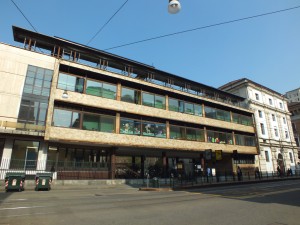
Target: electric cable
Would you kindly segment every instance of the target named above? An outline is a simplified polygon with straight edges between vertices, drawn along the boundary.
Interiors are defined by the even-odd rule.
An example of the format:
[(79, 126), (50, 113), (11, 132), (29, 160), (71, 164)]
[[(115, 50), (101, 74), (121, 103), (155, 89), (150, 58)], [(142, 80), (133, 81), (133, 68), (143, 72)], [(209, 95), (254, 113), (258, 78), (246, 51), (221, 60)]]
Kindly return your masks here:
[(87, 43), (87, 45), (101, 32), (104, 28), (113, 18), (126, 4), (129, 0), (126, 0), (119, 8), (110, 18), (97, 32)]
[(35, 31), (38, 33), (38, 32), (29, 20), (18, 6), (13, 0), (11, 0), (11, 1), (23, 16), (34, 30)]
[(137, 41), (117, 46), (104, 49), (105, 51), (123, 47), (140, 43), (154, 40), (162, 38), (168, 37), (185, 33), (203, 29), (219, 26), (232, 23), (239, 22), (245, 20), (253, 19), (258, 17), (267, 16), (273, 14), (280, 13), (300, 8), (300, 6), (296, 6), (294, 7), (288, 8), (271, 12), (265, 13), (247, 17), (241, 18), (223, 22), (213, 24), (195, 28), (182, 31), (180, 31), (172, 33), (149, 38), (142, 40)]

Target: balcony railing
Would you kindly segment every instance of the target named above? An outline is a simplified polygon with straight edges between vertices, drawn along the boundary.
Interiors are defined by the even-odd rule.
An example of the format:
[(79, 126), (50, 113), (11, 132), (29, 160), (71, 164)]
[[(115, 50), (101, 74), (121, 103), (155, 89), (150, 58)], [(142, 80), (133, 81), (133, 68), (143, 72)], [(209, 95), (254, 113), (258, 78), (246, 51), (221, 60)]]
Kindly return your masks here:
[(23, 123), (11, 121), (4, 120), (0, 120), (0, 129), (11, 130), (17, 130), (22, 131), (33, 132), (44, 133), (45, 131), (45, 126), (32, 124), (28, 123)]

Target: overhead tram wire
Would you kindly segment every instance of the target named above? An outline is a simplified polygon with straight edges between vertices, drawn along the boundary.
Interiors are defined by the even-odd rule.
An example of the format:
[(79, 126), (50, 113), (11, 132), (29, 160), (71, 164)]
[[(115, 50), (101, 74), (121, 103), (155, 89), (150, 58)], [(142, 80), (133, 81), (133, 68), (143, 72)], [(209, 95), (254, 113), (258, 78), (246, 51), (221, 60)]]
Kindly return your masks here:
[(126, 4), (129, 0), (126, 0), (119, 8), (110, 18), (97, 32), (87, 43), (88, 46), (93, 40), (104, 28), (113, 18)]
[(271, 12), (260, 14), (252, 16), (242, 18), (228, 21), (218, 23), (204, 26), (191, 29), (177, 32), (172, 33), (158, 36), (156, 37), (149, 38), (142, 40), (129, 43), (117, 46), (104, 49), (105, 51), (123, 47), (140, 43), (154, 40), (158, 39), (172, 36), (190, 32), (218, 26), (224, 25), (228, 24), (242, 21), (256, 18), (270, 15), (287, 11), (298, 9), (300, 8), (300, 5), (293, 7), (284, 9)]
[(35, 31), (38, 33), (38, 32), (29, 20), (18, 6), (13, 0), (11, 0), (11, 1), (23, 16), (34, 30)]

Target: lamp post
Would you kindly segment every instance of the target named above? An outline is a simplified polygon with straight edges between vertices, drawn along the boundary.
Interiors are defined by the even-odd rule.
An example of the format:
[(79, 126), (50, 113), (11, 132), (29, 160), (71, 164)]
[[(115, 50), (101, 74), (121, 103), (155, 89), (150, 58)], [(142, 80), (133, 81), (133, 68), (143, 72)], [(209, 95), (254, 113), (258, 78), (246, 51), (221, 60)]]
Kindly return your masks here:
[(175, 14), (179, 12), (181, 9), (181, 5), (179, 1), (180, 0), (169, 0), (168, 8), (168, 12), (171, 14)]

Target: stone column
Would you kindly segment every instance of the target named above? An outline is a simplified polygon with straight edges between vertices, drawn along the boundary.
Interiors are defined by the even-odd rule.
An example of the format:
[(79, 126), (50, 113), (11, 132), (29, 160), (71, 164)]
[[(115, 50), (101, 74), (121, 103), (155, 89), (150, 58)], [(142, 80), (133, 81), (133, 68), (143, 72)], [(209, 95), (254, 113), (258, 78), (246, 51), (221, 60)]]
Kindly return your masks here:
[(162, 173), (163, 177), (167, 177), (167, 161), (166, 152), (162, 152), (162, 165), (163, 163)]
[(144, 166), (145, 162), (145, 157), (143, 154), (141, 157), (141, 178), (144, 179), (144, 172), (145, 172), (144, 168), (145, 164)]
[(108, 175), (110, 175), (110, 179), (115, 179), (116, 165), (115, 166), (116, 160), (116, 148), (112, 148), (110, 151), (110, 172), (109, 170), (110, 174)]
[(47, 156), (48, 148), (48, 143), (44, 142), (40, 142), (40, 147), (38, 153), (37, 166), (37, 170), (41, 171), (45, 171), (46, 169)]

